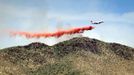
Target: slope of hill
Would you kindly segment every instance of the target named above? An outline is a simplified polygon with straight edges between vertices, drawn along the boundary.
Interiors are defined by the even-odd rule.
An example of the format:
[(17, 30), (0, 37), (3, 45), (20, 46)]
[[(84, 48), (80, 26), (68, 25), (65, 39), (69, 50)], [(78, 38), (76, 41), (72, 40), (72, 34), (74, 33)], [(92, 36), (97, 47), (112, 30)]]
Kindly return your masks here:
[(134, 75), (134, 48), (129, 47), (115, 43), (108, 43), (94, 39), (92, 39), (85, 37), (80, 37), (78, 38), (74, 38), (70, 40), (59, 43), (53, 46), (48, 46), (42, 43), (35, 42), (25, 46), (18, 46), (4, 49), (0, 50), (0, 75)]

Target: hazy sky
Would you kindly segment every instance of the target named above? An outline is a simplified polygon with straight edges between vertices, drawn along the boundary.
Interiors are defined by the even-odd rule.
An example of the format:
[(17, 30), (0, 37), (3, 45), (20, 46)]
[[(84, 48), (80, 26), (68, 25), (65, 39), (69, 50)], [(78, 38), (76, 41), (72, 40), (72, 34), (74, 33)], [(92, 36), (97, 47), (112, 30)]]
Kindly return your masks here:
[[(134, 4), (134, 0), (0, 0), (0, 30), (8, 29), (12, 29), (24, 31), (36, 32), (49, 31), (53, 31), (58, 27), (64, 28), (65, 29), (67, 28), (91, 25), (90, 20), (92, 20), (99, 21), (103, 19), (104, 23), (100, 25), (94, 25), (97, 27), (92, 31), (87, 31), (82, 35), (94, 38), (108, 42), (115, 42), (134, 47)], [(12, 46), (21, 45), (25, 45), (34, 41), (38, 41), (43, 42), (50, 45), (57, 43), (57, 40), (60, 40), (64, 38), (58, 39), (53, 38), (47, 39), (43, 38), (39, 39), (25, 39), (27, 38), (16, 36), (18, 37), (12, 37), (8, 35), (4, 35), (0, 36), (0, 48), (10, 47)]]

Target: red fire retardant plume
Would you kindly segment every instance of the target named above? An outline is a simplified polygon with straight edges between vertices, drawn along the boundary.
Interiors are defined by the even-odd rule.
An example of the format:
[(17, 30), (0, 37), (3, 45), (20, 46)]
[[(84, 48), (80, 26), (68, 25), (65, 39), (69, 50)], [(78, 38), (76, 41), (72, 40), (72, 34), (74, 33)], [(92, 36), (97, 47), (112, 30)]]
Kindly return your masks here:
[(45, 37), (43, 38), (53, 37), (57, 37), (58, 38), (66, 34), (67, 35), (75, 34), (78, 33), (82, 33), (87, 30), (91, 30), (95, 27), (91, 26), (87, 26), (85, 27), (75, 28), (68, 30), (63, 30), (52, 33), (34, 33), (26, 32), (12, 31), (10, 33), (11, 35), (16, 36), (16, 35), (25, 36), (27, 38), (38, 38)]

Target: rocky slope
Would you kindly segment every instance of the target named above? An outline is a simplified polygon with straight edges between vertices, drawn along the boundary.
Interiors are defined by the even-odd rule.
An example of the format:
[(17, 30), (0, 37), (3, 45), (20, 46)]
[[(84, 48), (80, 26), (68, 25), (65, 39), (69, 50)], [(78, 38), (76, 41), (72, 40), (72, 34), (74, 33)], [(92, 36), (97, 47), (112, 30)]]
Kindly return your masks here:
[(48, 46), (42, 43), (35, 42), (25, 46), (20, 46), (12, 47), (0, 50), (0, 75), (134, 75), (134, 48), (128, 47), (127, 46), (115, 43), (107, 43), (99, 40), (87, 38), (88, 37), (81, 37), (77, 38), (74, 38), (70, 40), (59, 43), (53, 46)]

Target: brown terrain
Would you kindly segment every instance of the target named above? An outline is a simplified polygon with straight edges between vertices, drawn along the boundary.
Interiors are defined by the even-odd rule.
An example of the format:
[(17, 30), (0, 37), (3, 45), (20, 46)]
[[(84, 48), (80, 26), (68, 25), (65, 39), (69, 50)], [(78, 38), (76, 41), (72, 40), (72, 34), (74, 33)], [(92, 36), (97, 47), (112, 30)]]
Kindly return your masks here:
[(79, 37), (69, 40), (65, 41), (57, 44), (53, 46), (49, 46), (42, 43), (37, 42), (24, 46), (19, 46), (2, 49), (0, 51), (0, 75), (134, 75), (134, 48), (133, 48), (123, 45), (115, 43), (109, 43), (98, 40), (85, 37)]

